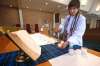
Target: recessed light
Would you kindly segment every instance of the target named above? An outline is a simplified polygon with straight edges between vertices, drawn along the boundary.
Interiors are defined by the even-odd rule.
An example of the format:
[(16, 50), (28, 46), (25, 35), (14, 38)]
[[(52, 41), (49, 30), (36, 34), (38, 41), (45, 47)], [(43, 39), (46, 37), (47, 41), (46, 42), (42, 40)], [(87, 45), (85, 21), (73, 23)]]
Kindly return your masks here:
[(45, 2), (46, 7), (48, 4), (48, 2)]
[(27, 5), (26, 8), (29, 8)]
[(86, 5), (87, 5), (88, 1), (86, 0), (80, 0), (82, 6), (83, 4), (83, 6)]
[(14, 6), (10, 4), (9, 7), (13, 7)]
[(42, 8), (38, 9), (41, 11), (42, 11)]
[(100, 9), (98, 8), (96, 8), (96, 11), (99, 11)]
[(96, 11), (100, 11), (100, 5), (97, 5), (96, 10)]

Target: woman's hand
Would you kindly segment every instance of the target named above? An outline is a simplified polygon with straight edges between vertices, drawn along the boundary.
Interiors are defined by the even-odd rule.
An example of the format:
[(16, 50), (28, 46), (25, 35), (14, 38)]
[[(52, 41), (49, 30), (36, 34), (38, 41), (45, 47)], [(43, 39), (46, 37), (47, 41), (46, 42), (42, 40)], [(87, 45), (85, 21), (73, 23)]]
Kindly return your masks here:
[(61, 32), (61, 29), (59, 28), (58, 27), (57, 32)]
[(61, 41), (58, 45), (59, 48), (64, 48), (68, 46), (69, 42), (67, 41), (63, 42), (65, 41)]

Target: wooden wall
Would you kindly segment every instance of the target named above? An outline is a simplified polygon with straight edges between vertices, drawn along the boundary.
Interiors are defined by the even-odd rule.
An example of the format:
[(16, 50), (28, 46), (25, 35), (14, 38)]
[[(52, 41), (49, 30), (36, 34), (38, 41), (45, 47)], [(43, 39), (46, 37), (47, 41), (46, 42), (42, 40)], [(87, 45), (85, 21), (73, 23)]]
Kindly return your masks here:
[(13, 25), (19, 23), (19, 20), (17, 8), (13, 8), (7, 7), (2, 6), (2, 8), (0, 5), (0, 25)]
[(50, 24), (53, 20), (52, 21), (53, 14), (51, 13), (38, 11), (36, 10), (27, 9), (23, 9), (23, 14), (24, 24), (31, 24), (33, 27), (34, 30), (34, 24), (38, 24), (40, 28), (41, 26), (43, 23), (43, 22), (48, 21)]

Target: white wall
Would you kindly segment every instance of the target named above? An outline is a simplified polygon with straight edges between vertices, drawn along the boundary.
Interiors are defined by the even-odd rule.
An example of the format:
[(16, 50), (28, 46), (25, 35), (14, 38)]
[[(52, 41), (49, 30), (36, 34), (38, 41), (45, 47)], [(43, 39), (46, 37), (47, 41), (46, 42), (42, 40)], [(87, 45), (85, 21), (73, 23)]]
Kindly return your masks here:
[[(98, 16), (94, 15), (84, 13), (82, 14), (86, 17), (87, 21), (86, 19), (88, 25), (89, 24), (90, 25), (89, 28), (92, 29), (96, 28), (96, 25), (97, 21), (96, 23), (97, 17)], [(60, 13), (60, 20), (62, 17), (62, 19), (69, 13), (65, 12), (67, 13)]]

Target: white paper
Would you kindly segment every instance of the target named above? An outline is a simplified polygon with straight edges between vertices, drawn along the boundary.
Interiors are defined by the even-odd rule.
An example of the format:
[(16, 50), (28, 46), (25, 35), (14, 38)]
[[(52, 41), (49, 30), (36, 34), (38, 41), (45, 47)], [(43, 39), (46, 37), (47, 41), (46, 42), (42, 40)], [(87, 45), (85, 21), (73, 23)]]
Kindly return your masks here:
[(51, 37), (49, 37), (43, 34), (39, 33), (34, 33), (36, 34), (32, 34), (30, 35), (33, 40), (40, 46), (42, 45), (53, 44), (57, 42), (57, 40)]

